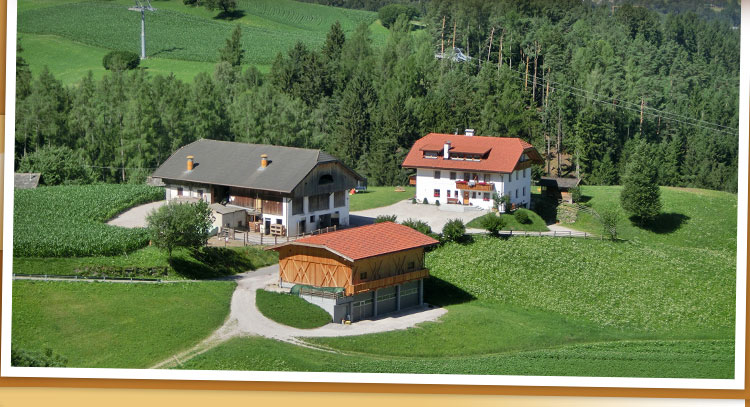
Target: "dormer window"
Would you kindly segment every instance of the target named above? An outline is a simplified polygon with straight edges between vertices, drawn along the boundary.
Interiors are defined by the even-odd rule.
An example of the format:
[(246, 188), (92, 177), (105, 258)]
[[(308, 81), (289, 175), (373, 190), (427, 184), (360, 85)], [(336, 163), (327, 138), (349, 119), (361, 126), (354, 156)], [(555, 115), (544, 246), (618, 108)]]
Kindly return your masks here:
[(332, 175), (328, 174), (325, 174), (319, 178), (319, 182), (318, 183), (319, 185), (323, 185), (332, 184), (334, 181)]
[(426, 158), (437, 159), (438, 155), (438, 152), (434, 151), (425, 151), (424, 154), (424, 158)]
[(521, 159), (520, 157), (520, 162), (523, 162), (529, 160), (528, 156), (526, 154), (522, 154)]

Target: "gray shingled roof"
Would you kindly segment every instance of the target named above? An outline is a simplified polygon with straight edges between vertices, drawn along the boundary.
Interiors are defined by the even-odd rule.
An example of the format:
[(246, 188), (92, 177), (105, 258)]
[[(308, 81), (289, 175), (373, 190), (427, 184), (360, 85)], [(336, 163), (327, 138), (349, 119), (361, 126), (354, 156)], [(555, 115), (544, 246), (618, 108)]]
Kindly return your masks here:
[(14, 173), (14, 187), (20, 189), (32, 189), (37, 187), (39, 183), (40, 179), (40, 173)]
[(580, 181), (576, 178), (560, 177), (541, 177), (539, 184), (541, 186), (552, 187), (556, 187), (562, 189), (567, 189), (572, 188), (578, 186)]
[[(288, 193), (292, 191), (319, 162), (339, 161), (334, 157), (320, 150), (278, 146), (253, 144), (201, 139), (180, 148), (161, 165), (151, 176), (159, 178), (200, 183), (231, 186)], [(192, 171), (187, 171), (187, 155), (194, 155), (194, 167)], [(261, 168), (261, 154), (268, 154), (269, 165), (265, 168)]]

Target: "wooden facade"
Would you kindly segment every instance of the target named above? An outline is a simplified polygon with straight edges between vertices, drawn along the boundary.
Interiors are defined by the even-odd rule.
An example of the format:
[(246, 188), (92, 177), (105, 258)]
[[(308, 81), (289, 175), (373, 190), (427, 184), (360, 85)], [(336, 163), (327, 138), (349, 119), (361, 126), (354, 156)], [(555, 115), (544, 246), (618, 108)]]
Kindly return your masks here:
[(286, 245), (276, 249), (279, 253), (280, 280), (288, 283), (310, 285), (318, 287), (343, 287), (347, 296), (428, 277), (429, 273), (424, 267), (424, 248), (418, 248), (395, 252), (358, 260), (351, 262), (332, 252), (327, 249), (294, 245)]
[(325, 194), (352, 189), (357, 185), (357, 177), (354, 173), (339, 162), (329, 162), (319, 164), (302, 180), (292, 192), (293, 197), (313, 196), (314, 195)]

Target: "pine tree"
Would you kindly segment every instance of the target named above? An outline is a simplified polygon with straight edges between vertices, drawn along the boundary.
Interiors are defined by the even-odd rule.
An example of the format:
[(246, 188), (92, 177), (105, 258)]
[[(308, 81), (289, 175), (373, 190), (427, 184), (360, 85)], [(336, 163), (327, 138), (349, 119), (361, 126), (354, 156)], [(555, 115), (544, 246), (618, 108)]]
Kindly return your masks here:
[(622, 208), (633, 217), (636, 224), (646, 225), (653, 221), (660, 213), (662, 207), (658, 182), (658, 173), (648, 145), (645, 141), (640, 140), (630, 160), (626, 166), (626, 170), (623, 180), (623, 187), (620, 198)]
[(240, 66), (242, 62), (244, 51), (242, 48), (241, 37), (242, 35), (241, 26), (238, 24), (230, 36), (226, 41), (226, 46), (219, 50), (220, 56), (220, 62), (227, 62), (234, 67)]

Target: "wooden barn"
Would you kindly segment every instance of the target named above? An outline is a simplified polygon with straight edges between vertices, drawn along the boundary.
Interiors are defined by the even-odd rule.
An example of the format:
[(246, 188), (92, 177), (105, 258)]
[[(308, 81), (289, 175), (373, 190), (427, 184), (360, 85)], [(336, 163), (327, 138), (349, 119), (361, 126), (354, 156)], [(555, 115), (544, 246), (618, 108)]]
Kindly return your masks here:
[(307, 237), (269, 248), (279, 252), (279, 268), (280, 286), (288, 288), (310, 302), (320, 306), (330, 313), (334, 322), (345, 320), (356, 321), (423, 304), (423, 279), (429, 276), (429, 271), (425, 268), (424, 249), (439, 242), (406, 226), (390, 222), (375, 224)]

